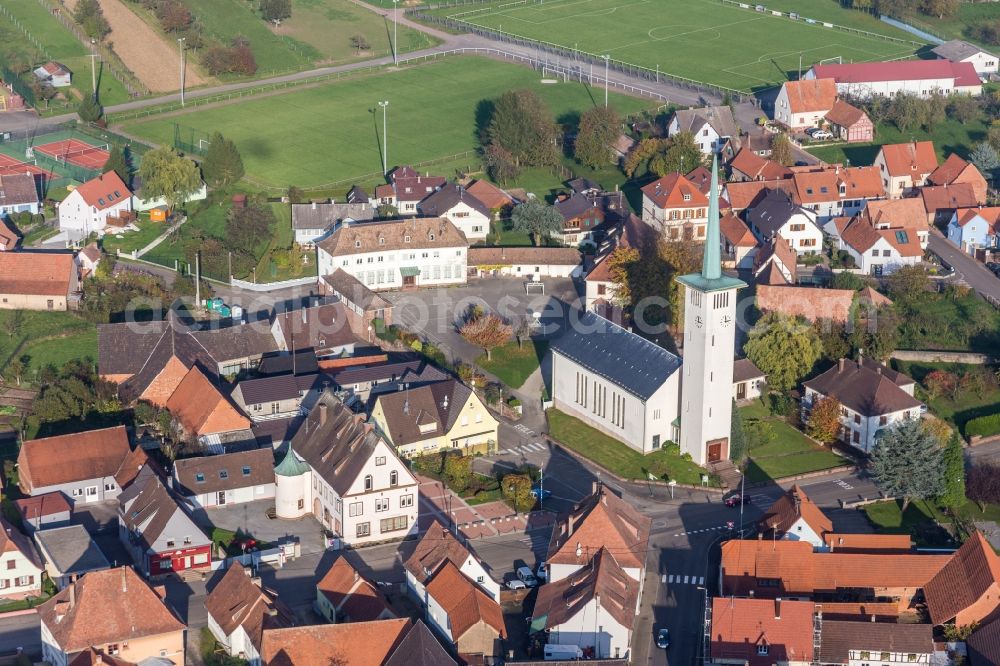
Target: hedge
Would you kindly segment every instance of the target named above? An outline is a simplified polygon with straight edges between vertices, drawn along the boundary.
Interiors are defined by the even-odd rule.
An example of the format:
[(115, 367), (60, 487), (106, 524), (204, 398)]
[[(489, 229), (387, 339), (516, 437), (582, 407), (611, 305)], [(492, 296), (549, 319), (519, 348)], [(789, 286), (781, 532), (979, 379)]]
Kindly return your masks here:
[(1000, 412), (971, 419), (965, 425), (965, 433), (967, 437), (980, 436), (985, 437), (1000, 434)]

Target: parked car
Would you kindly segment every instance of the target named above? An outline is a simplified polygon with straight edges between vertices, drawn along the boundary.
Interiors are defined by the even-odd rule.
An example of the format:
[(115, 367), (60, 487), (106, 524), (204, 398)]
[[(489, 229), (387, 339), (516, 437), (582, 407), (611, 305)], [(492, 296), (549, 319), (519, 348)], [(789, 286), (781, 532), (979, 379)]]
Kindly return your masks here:
[(827, 140), (833, 138), (833, 134), (828, 131), (820, 129), (818, 129), (810, 135), (812, 139), (817, 140)]
[(515, 572), (517, 579), (524, 583), (525, 587), (534, 587), (538, 585), (538, 581), (532, 571), (528, 566), (520, 566)]
[(658, 648), (665, 649), (669, 648), (670, 642), (669, 631), (665, 628), (661, 628), (657, 634), (656, 640), (656, 644)]
[(542, 561), (538, 566), (535, 573), (536, 578), (541, 582), (547, 582), (547, 573), (546, 562)]
[(552, 493), (549, 490), (545, 489), (538, 485), (532, 486), (531, 492), (532, 496), (536, 499), (540, 499), (544, 500), (550, 497)]
[(516, 578), (513, 578), (506, 583), (506, 587), (511, 590), (517, 590), (526, 589), (527, 585), (522, 581)]
[(751, 503), (751, 499), (749, 495), (732, 495), (725, 500), (725, 505), (730, 508), (737, 507), (742, 505)]

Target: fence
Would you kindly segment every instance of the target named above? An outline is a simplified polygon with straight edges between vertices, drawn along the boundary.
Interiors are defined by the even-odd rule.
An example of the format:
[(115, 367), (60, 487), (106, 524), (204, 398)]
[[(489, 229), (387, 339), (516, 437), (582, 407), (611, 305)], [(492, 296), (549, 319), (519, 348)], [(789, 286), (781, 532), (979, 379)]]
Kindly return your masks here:
[(783, 12), (767, 9), (764, 5), (740, 2), (736, 0), (719, 0), (722, 4), (734, 6), (751, 11), (764, 12), (772, 16), (783, 17), (793, 20), (802, 21), (812, 25), (816, 25), (874, 39), (880, 39), (916, 47), (924, 47), (924, 43), (883, 34), (812, 19), (796, 14), (797, 19), (791, 16), (792, 12)]
[(56, 0), (37, 0), (43, 6), (73, 34), (84, 46), (96, 51), (102, 56), (103, 62), (109, 73), (123, 85), (132, 97), (149, 95), (150, 91), (127, 67), (124, 63), (112, 49), (101, 43), (95, 43), (88, 37), (81, 32), (75, 22), (67, 16), (69, 10)]
[[(685, 89), (716, 95), (722, 98), (728, 95), (735, 101), (749, 101), (752, 97), (752, 93), (699, 81), (657, 69), (652, 69), (612, 58), (606, 59), (599, 55), (540, 40), (536, 40), (478, 25), (467, 21), (433, 15), (419, 9), (407, 9), (407, 14), (421, 21), (442, 25), (453, 30), (461, 30), (491, 39), (539, 50), (569, 59), (575, 63), (580, 75), (579, 81), (583, 80), (582, 64), (603, 67), (616, 72), (658, 83), (669, 83)], [(591, 84), (602, 79), (591, 72), (588, 76)], [(669, 101), (663, 94), (647, 92), (650, 96), (654, 96), (664, 101)], [(633, 87), (612, 81), (611, 86), (627, 89)], [(509, 56), (516, 55), (504, 51)]]

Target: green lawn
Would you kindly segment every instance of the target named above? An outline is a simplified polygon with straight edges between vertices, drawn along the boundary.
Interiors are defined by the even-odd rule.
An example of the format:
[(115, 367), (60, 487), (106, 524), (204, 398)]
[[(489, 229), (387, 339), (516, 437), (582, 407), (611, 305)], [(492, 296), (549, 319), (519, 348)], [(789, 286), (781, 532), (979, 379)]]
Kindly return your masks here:
[[(375, 12), (359, 6), (348, 0), (293, 0), (291, 18), (284, 21), (274, 32), (295, 39), (312, 47), (318, 53), (317, 64), (326, 64), (391, 55), (393, 26), (392, 17), (382, 17)], [(426, 34), (403, 25), (396, 25), (396, 38), (400, 54), (431, 47), (436, 44), (436, 40)], [(359, 53), (352, 45), (351, 38), (356, 35), (363, 36), (371, 48)], [(401, 7), (398, 15), (404, 16)]]
[[(47, 51), (52, 58), (64, 64), (73, 73), (72, 88), (82, 94), (90, 94), (92, 89), (91, 60), (84, 45), (37, 0), (5, 0), (4, 5), (9, 11)], [(5, 53), (17, 53), (30, 58), (33, 65), (43, 64), (46, 59), (5, 16), (0, 15), (0, 27), (3, 31)], [(103, 105), (123, 103), (129, 99), (127, 91), (112, 75), (106, 74), (100, 76), (98, 94)], [(70, 105), (75, 109), (78, 97), (73, 97)]]
[[(704, 469), (679, 455), (676, 445), (669, 443), (658, 451), (644, 456), (621, 442), (587, 425), (578, 419), (553, 408), (546, 411), (550, 436), (556, 441), (624, 478), (646, 480), (649, 473), (685, 484), (697, 485), (701, 484), (701, 475), (707, 473)], [(713, 486), (718, 483), (713, 479)]]
[(902, 501), (887, 501), (870, 504), (863, 507), (866, 516), (878, 532), (892, 534), (911, 534), (916, 544), (923, 547), (955, 545), (948, 532), (937, 521), (946, 519), (931, 502), (915, 501), (910, 503), (905, 513), (901, 511)]
[[(601, 93), (578, 83), (542, 85), (536, 72), (530, 69), (476, 57), (458, 57), (350, 79), (213, 108), (202, 108), (168, 118), (156, 117), (124, 123), (128, 131), (156, 143), (172, 142), (175, 122), (205, 133), (220, 127), (239, 147), (249, 178), (281, 189), (293, 184), (306, 189), (381, 173), (381, 113), (372, 113), (378, 100), (389, 100), (388, 115), (390, 165), (414, 163), (476, 149), (477, 109), (484, 100), (492, 100), (510, 88), (528, 88), (537, 91), (547, 102), (555, 118), (573, 117), (596, 104)], [(652, 107), (649, 101), (613, 94), (611, 103), (624, 114)]]
[(746, 471), (747, 479), (753, 482), (762, 482), (810, 472), (833, 468), (849, 462), (815, 443), (782, 419), (771, 415), (759, 401), (755, 401), (752, 405), (740, 408), (744, 421), (752, 418), (763, 419), (772, 425), (775, 436), (774, 440), (750, 450)]
[[(962, 297), (952, 297), (946, 294), (929, 294), (915, 305), (903, 316), (897, 348), (904, 349), (970, 351), (993, 354), (1000, 348), (1000, 314), (977, 296), (971, 293)], [(976, 332), (979, 325), (983, 325), (982, 330)]]
[[(220, 527), (212, 527), (210, 536), (213, 546), (220, 546), (225, 549), (228, 556), (236, 556), (244, 553), (240, 544), (254, 538), (254, 537), (241, 531), (234, 532)], [(266, 550), (272, 547), (272, 544), (258, 540), (255, 547), (259, 550)]]
[(929, 140), (934, 142), (938, 157), (942, 162), (951, 152), (967, 158), (974, 144), (986, 140), (988, 125), (982, 118), (964, 123), (954, 119), (948, 119), (935, 125), (932, 132), (923, 131), (920, 127), (904, 133), (891, 123), (883, 122), (878, 124), (876, 134), (877, 143), (869, 144), (843, 144), (810, 149), (809, 152), (827, 163), (849, 163), (854, 166), (866, 166), (872, 164), (882, 144), (903, 143), (912, 140)]
[(96, 327), (89, 327), (62, 337), (41, 340), (27, 343), (22, 349), (21, 354), (28, 357), (28, 377), (34, 377), (36, 372), (49, 365), (59, 368), (71, 360), (88, 358), (97, 363), (97, 332)]
[(143, 216), (137, 224), (140, 230), (136, 231), (125, 232), (120, 240), (114, 235), (109, 234), (103, 237), (101, 244), (106, 253), (113, 254), (117, 251), (123, 254), (129, 254), (134, 250), (138, 250), (144, 247), (154, 240), (165, 231), (168, 225), (161, 222), (154, 222)]
[[(495, 4), (462, 6), (436, 10), (432, 13), (530, 39), (552, 43), (594, 54), (608, 54), (617, 60), (708, 83), (748, 92), (773, 87), (797, 75), (800, 53), (804, 70), (819, 60), (840, 56), (845, 63), (912, 56), (921, 46), (859, 35), (738, 7), (715, 0), (662, 0), (646, 3), (627, 3), (622, 0), (555, 0), (518, 4), (499, 1)], [(908, 40), (916, 38), (863, 13), (841, 9), (830, 0), (780, 0), (776, 8), (796, 11), (800, 14)]]
[[(84, 340), (89, 333), (97, 334), (93, 325), (72, 313), (64, 312), (22, 311), (23, 318), (20, 327), (12, 335), (8, 327), (9, 323), (15, 315), (13, 310), (0, 310), (0, 372), (4, 368), (15, 353), (23, 355), (34, 349), (31, 367), (42, 367), (50, 363), (60, 365), (66, 360), (76, 357), (77, 352), (88, 352), (92, 358), (96, 358), (96, 336), (91, 339), (91, 346)], [(45, 339), (64, 334), (69, 336), (50, 343)], [(67, 345), (74, 350), (70, 353), (61, 352), (61, 345)]]
[[(176, 231), (142, 258), (147, 261), (173, 268), (176, 261), (182, 263), (187, 261), (184, 252), (184, 240), (190, 237), (198, 230), (204, 231), (206, 235), (223, 238), (225, 229), (226, 215), (230, 206), (224, 201), (223, 204), (213, 203), (192, 214), (190, 219)], [(217, 279), (228, 279), (228, 276), (213, 276), (207, 276)]]
[[(916, 13), (906, 18), (907, 22), (919, 28), (946, 39), (963, 39), (973, 42), (969, 28), (974, 25), (1000, 19), (1000, 5), (992, 2), (979, 3), (969, 2), (960, 2), (958, 6), (958, 12), (953, 16), (942, 19)], [(995, 45), (983, 44), (989, 52), (996, 49)]]
[[(964, 426), (970, 419), (980, 416), (1000, 412), (1000, 389), (996, 386), (988, 386), (981, 395), (965, 390), (960, 390), (953, 396), (948, 395), (932, 398), (924, 393), (920, 395), (920, 399), (924, 399), (933, 414), (955, 426), (964, 434)], [(894, 360), (892, 362), (894, 368), (912, 378), (922, 385), (926, 376), (934, 370), (943, 370), (960, 376), (969, 372), (981, 370), (984, 366), (951, 363), (913, 362)], [(988, 372), (996, 372), (996, 367), (989, 367)]]
[(492, 360), (487, 361), (485, 353), (477, 358), (475, 363), (484, 370), (494, 375), (506, 385), (512, 388), (519, 388), (534, 371), (538, 369), (541, 361), (548, 349), (548, 343), (544, 341), (525, 341), (520, 348), (516, 341), (512, 341), (501, 347), (493, 349), (491, 353)]

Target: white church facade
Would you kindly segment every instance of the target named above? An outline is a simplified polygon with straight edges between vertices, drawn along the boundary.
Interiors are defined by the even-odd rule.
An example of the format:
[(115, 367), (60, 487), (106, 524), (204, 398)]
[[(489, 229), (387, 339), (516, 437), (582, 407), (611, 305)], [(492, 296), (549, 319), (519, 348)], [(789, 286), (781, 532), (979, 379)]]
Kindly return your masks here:
[(562, 336), (552, 342), (552, 394), (554, 407), (621, 441), (643, 454), (652, 452), (669, 441), (679, 443), (681, 453), (687, 453), (699, 466), (729, 459), (734, 371), (737, 291), (747, 284), (721, 272), (718, 190), (718, 161), (713, 166), (702, 272), (677, 278), (685, 288), (683, 360), (653, 343), (588, 312)]

